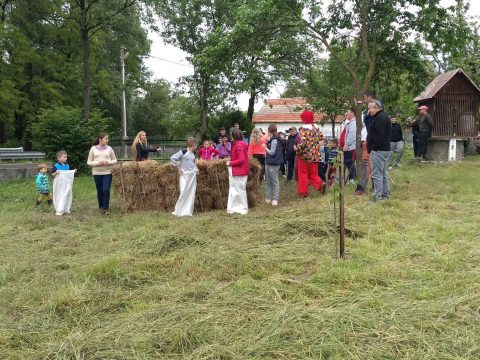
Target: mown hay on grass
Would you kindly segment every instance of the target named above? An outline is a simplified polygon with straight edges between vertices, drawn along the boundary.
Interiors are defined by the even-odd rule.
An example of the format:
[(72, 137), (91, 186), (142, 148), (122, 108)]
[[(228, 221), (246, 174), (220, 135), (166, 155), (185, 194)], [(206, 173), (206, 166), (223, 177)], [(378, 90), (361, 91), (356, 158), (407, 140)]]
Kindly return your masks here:
[[(172, 211), (179, 196), (179, 172), (169, 164), (162, 165), (155, 161), (149, 160), (141, 162), (125, 162), (115, 165), (113, 169), (113, 185), (115, 193), (124, 201), (124, 210), (130, 212), (156, 210)], [(226, 209), (228, 199), (229, 181), (226, 160), (213, 160), (209, 161), (197, 160), (196, 165), (198, 169), (197, 178), (197, 188), (195, 204), (195, 210), (201, 212), (217, 209)], [(256, 159), (250, 159), (250, 172), (247, 184), (247, 194), (249, 207), (255, 207), (262, 199), (260, 188), (261, 165)]]

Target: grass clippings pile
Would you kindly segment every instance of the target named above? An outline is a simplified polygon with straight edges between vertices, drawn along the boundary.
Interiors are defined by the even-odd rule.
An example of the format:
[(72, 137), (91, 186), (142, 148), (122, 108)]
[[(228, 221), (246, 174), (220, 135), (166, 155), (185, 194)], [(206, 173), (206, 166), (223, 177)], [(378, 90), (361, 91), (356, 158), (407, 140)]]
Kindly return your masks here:
[[(152, 160), (141, 162), (123, 162), (113, 167), (113, 184), (115, 192), (124, 202), (124, 210), (129, 212), (138, 211), (161, 210), (172, 211), (179, 196), (179, 173), (171, 164), (161, 164)], [(196, 165), (198, 169), (197, 178), (197, 188), (195, 204), (195, 211), (202, 212), (217, 209), (226, 209), (228, 197), (229, 185), (228, 172), (225, 160), (215, 160), (209, 161), (197, 160)], [(247, 192), (249, 207), (255, 207), (261, 199), (260, 184), (261, 166), (257, 160), (250, 159), (250, 172), (247, 184)]]

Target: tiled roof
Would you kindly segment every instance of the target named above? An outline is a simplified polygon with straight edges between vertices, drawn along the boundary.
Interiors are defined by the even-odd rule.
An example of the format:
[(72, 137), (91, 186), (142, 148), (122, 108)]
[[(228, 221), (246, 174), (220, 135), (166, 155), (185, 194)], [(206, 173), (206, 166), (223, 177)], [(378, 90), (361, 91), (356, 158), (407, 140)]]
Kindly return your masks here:
[[(296, 97), (298, 98), (290, 98), (270, 99), (266, 100), (264, 104), (260, 110), (253, 115), (253, 123), (301, 123), (300, 114), (306, 109), (310, 107), (305, 98)], [(315, 122), (326, 121), (326, 114), (322, 113), (315, 113)], [(339, 115), (335, 121), (340, 123), (343, 121), (344, 117)]]
[(419, 96), (418, 96), (412, 101), (417, 102), (430, 99), (434, 97), (457, 73), (463, 74), (470, 83), (480, 92), (480, 90), (472, 80), (465, 73), (462, 69), (459, 68), (454, 70), (441, 74), (434, 79)]

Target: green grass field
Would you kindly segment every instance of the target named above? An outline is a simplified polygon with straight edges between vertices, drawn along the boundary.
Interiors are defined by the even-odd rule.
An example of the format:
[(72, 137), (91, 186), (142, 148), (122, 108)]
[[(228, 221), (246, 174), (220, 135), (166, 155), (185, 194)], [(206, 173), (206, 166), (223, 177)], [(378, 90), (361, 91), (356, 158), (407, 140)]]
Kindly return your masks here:
[(390, 173), (396, 184), (391, 201), (369, 205), (369, 198), (347, 196), (346, 217), (348, 257), (344, 260), (336, 258), (331, 194), (302, 201), (295, 200), (293, 186), (282, 188), (281, 206), (277, 209), (262, 205), (245, 216), (230, 216), (223, 212), (202, 213), (187, 219), (177, 219), (163, 212), (121, 215), (121, 201), (114, 197), (110, 218), (98, 217), (94, 185), (90, 177), (77, 178), (75, 185), (72, 215), (58, 218), (49, 208), (34, 209), (34, 180), (0, 184), (0, 359), (416, 359), (480, 359), (480, 157), (474, 157), (462, 163), (446, 165), (407, 165)]

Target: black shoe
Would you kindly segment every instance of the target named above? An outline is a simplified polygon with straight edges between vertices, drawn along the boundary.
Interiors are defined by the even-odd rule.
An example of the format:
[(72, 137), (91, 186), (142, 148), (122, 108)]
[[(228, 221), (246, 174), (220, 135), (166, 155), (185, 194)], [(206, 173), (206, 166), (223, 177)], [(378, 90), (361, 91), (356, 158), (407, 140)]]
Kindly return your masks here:
[(40, 206), (41, 202), (37, 201), (36, 200), (36, 204), (35, 207), (38, 208)]
[(53, 202), (52, 200), (47, 200), (47, 202), (48, 206), (52, 206)]

